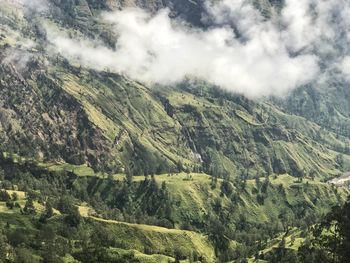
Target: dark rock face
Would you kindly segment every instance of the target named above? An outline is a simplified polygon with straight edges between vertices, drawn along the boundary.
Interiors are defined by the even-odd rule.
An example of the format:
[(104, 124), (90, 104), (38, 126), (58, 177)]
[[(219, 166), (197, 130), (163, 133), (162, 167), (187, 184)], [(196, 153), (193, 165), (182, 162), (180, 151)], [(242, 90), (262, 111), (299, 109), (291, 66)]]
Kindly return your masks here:
[[(0, 76), (1, 80), (0, 87), (0, 124), (2, 129), (0, 133), (1, 141), (1, 151), (17, 153), (24, 156), (29, 156), (40, 159), (62, 160), (72, 163), (78, 164), (86, 162), (95, 163), (99, 162), (100, 155), (108, 152), (108, 150), (104, 145), (104, 139), (101, 133), (91, 125), (86, 114), (79, 103), (61, 89), (59, 83), (51, 78), (45, 73), (45, 69), (36, 58), (30, 58), (33, 60), (26, 63), (36, 65), (36, 67), (26, 67), (26, 71), (18, 71), (16, 64), (8, 63), (0, 64)], [(92, 155), (87, 153), (92, 151), (96, 154)]]
[(165, 8), (169, 8), (171, 17), (178, 17), (194, 25), (199, 26), (203, 25), (201, 20), (202, 18), (202, 14), (205, 13), (204, 0), (155, 0), (151, 1), (147, 0), (133, 0), (129, 1), (119, 0), (105, 0), (101, 1), (91, 0), (71, 1), (51, 0), (53, 6), (58, 8), (65, 14), (75, 18), (79, 18), (91, 16), (93, 14), (93, 10), (110, 10), (108, 11), (119, 9), (130, 6), (136, 6), (150, 11), (151, 12), (155, 12), (160, 9)]

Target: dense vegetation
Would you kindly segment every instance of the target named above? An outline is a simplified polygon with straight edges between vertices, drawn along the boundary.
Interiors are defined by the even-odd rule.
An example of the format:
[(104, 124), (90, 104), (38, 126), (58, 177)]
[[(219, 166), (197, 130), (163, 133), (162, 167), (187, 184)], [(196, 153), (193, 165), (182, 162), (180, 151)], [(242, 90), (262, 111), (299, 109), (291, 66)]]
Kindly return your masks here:
[(349, 256), (349, 242), (350, 238), (349, 231), (349, 225), (350, 203), (349, 201), (342, 206), (335, 206), (332, 210), (325, 218), (321, 224), (315, 226), (313, 230), (312, 235), (299, 250), (299, 254), (301, 254), (304, 260), (310, 262), (348, 262)]
[[(120, 260), (144, 262), (143, 255), (152, 255), (149, 262), (157, 262), (157, 256), (166, 261), (179, 259), (196, 260), (203, 262), (213, 262), (216, 257), (220, 262), (234, 259), (238, 260), (254, 256), (268, 241), (281, 233), (297, 227), (303, 231), (307, 230), (309, 226), (317, 223), (332, 205), (344, 202), (348, 192), (315, 179), (298, 179), (288, 175), (259, 177), (251, 180), (239, 177), (234, 180), (212, 177), (204, 174), (188, 173), (140, 176), (88, 174), (89, 169), (73, 168), (62, 165), (55, 166), (38, 163), (16, 156), (6, 155), (1, 160), (1, 208), (4, 249), (12, 253), (9, 261), (19, 262), (23, 248), (33, 259), (51, 262), (46, 257), (51, 256), (58, 262), (70, 258), (84, 262), (124, 262)], [(39, 244), (48, 242), (40, 231), (50, 232), (51, 251)], [(15, 239), (20, 241), (11, 241), (12, 230), (20, 228)], [(63, 252), (55, 246), (64, 246)]]

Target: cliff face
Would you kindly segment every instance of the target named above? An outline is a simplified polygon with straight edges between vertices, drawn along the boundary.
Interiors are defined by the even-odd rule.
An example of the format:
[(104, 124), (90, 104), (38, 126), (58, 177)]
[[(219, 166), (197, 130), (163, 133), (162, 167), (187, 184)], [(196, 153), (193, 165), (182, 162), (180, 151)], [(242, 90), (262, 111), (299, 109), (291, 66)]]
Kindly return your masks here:
[(46, 68), (40, 64), (40, 59), (32, 57), (27, 63), (30, 65), (24, 70), (18, 69), (18, 65), (8, 62), (3, 63), (0, 67), (1, 85), (1, 147), (2, 151), (17, 153), (21, 155), (34, 157), (43, 160), (64, 160), (69, 162), (78, 163), (88, 161), (94, 163), (98, 162), (102, 153), (108, 150), (104, 145), (101, 132), (90, 124), (87, 116), (79, 102), (64, 91), (56, 81), (50, 78)]
[(92, 17), (98, 12), (102, 10), (107, 11), (111, 11), (120, 9), (124, 7), (139, 7), (147, 10), (151, 12), (155, 12), (160, 9), (165, 8), (169, 8), (171, 12), (171, 17), (180, 17), (197, 26), (202, 24), (201, 17), (205, 9), (204, 7), (205, 1), (201, 0), (196, 0), (192, 1), (186, 0), (153, 0), (149, 1), (141, 0), (110, 0), (98, 1), (92, 0), (70, 1), (51, 0), (52, 5), (63, 13), (68, 14), (73, 18), (83, 17), (87, 18)]

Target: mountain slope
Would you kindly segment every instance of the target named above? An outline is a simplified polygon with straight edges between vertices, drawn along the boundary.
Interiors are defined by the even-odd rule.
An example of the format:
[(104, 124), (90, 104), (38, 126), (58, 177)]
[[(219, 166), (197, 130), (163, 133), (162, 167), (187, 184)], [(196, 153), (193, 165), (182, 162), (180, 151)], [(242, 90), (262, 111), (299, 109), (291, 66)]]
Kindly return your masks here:
[[(295, 176), (314, 174), (326, 177), (339, 174), (343, 169), (336, 160), (337, 154), (346, 152), (349, 142), (347, 138), (326, 130), (314, 123), (288, 113), (268, 101), (254, 102), (237, 95), (227, 94), (198, 81), (190, 81), (171, 88), (163, 87), (151, 88), (108, 72), (96, 72), (82, 68), (78, 65), (71, 64), (61, 57), (41, 53), (36, 49), (45, 47), (40, 44), (35, 48), (25, 46), (31, 40), (16, 35), (16, 31), (26, 30), (34, 21), (22, 16), (20, 10), (10, 15), (15, 24), (6, 20), (7, 26), (3, 30), (2, 44), (4, 48), (1, 54), (5, 62), (1, 66), (3, 107), (2, 108), (2, 150), (29, 156), (36, 155), (38, 159), (62, 161), (77, 164), (86, 163), (97, 169), (113, 172), (130, 172), (136, 175), (188, 169), (195, 171), (201, 170), (221, 176), (245, 174), (250, 177), (267, 172), (281, 174), (287, 172)], [(53, 19), (47, 17), (43, 22), (53, 30), (60, 27)], [(40, 32), (45, 29), (38, 29), (33, 35), (40, 39)], [(346, 166), (349, 159), (345, 154), (343, 158)], [(147, 167), (150, 162), (155, 164), (151, 167)]]
[[(43, 6), (25, 6), (23, 1), (0, 0), (0, 190), (0, 215), (1, 219), (0, 254), (12, 262), (31, 254), (34, 262), (47, 259), (52, 254), (59, 263), (64, 259), (69, 262), (173, 262), (180, 260), (208, 262), (250, 259), (260, 251), (271, 253), (283, 234), (288, 236), (288, 246), (293, 247), (289, 240), (320, 220), (333, 206), (344, 202), (350, 191), (329, 184), (328, 180), (350, 170), (349, 93), (347, 87), (336, 82), (319, 89), (310, 86), (297, 89), (285, 98), (266, 98), (251, 100), (241, 95), (227, 92), (200, 80), (189, 78), (180, 83), (172, 85), (148, 85), (111, 72), (107, 69), (93, 70), (81, 66), (78, 59), (67, 60), (50, 45), (50, 34), (58, 32), (83, 40), (89, 38), (114, 50), (117, 36), (100, 18), (101, 13), (129, 6), (140, 6), (152, 12), (165, 6), (170, 8), (172, 17), (179, 17), (188, 23), (205, 28), (204, 1), (96, 1), (92, 0), (70, 1), (50, 0)], [(282, 1), (253, 1), (266, 20), (279, 12)], [(287, 235), (292, 227), (299, 227), (295, 234)]]

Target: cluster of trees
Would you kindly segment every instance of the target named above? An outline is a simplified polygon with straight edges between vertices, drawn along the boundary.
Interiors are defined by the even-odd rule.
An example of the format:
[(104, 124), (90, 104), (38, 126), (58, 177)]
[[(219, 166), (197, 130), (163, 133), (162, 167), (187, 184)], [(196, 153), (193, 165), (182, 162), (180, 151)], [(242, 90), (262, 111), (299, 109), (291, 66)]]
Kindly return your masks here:
[[(83, 191), (75, 192), (72, 187), (72, 178), (67, 175), (60, 175), (60, 179), (56, 174), (54, 178), (48, 174), (38, 174), (34, 175), (28, 172), (24, 173), (16, 169), (15, 173), (5, 173), (4, 180), (0, 188), (4, 186), (8, 189), (18, 188), (19, 190), (28, 189), (27, 201), (21, 216), (26, 223), (22, 227), (2, 219), (0, 214), (0, 247), (7, 256), (5, 262), (46, 262), (61, 263), (65, 255), (69, 254), (81, 262), (140, 262), (132, 251), (120, 253), (111, 252), (110, 248), (129, 248), (119, 237), (111, 232), (105, 224), (81, 217), (77, 208), (76, 204), (81, 202), (80, 195), (84, 196)], [(146, 176), (144, 180), (138, 184), (127, 180), (117, 183), (113, 187), (113, 182), (107, 182), (111, 186), (110, 193), (113, 197), (109, 202), (103, 199), (104, 192), (86, 200), (93, 202), (97, 208), (106, 213), (111, 210), (117, 210), (129, 221), (140, 223), (158, 224), (168, 227), (174, 227), (171, 213), (172, 209), (167, 184), (157, 184), (155, 176)], [(203, 258), (193, 250), (190, 255), (176, 249), (168, 252), (175, 258), (175, 263), (187, 258), (195, 262)], [(36, 203), (39, 203), (45, 207), (43, 211), (36, 209)], [(158, 252), (145, 248), (145, 253), (153, 254)], [(74, 188), (79, 184), (84, 185), (78, 180), (73, 182)], [(1, 191), (0, 196), (8, 196), (7, 191)], [(86, 189), (89, 190), (89, 184), (85, 184)]]
[[(40, 204), (45, 204), (47, 197), (58, 200), (63, 196), (68, 196), (72, 199), (71, 203), (78, 201), (83, 201), (88, 203), (96, 210), (97, 214), (102, 215), (106, 218), (111, 219), (126, 221), (134, 223), (142, 223), (162, 226), (172, 228), (174, 224), (172, 217), (173, 204), (165, 182), (161, 185), (157, 182), (154, 174), (150, 175), (146, 175), (144, 180), (140, 183), (133, 183), (133, 177), (127, 174), (126, 180), (120, 182), (108, 179), (86, 178), (76, 178), (68, 172), (50, 173), (25, 164), (11, 165), (6, 163), (5, 168), (6, 172), (0, 168), (0, 189), (17, 189), (28, 193), (28, 200), (26, 204), (22, 209), (24, 214), (32, 214), (32, 201), (37, 200)], [(19, 206), (15, 200), (16, 196), (11, 197), (6, 190), (0, 193), (0, 200), (7, 202), (12, 206)], [(52, 206), (60, 208), (60, 204), (56, 202), (51, 202)]]
[[(221, 260), (226, 261), (234, 259), (238, 260), (245, 257), (250, 257), (263, 248), (264, 242), (275, 237), (279, 233), (284, 232), (287, 236), (290, 230), (297, 227), (306, 233), (309, 226), (313, 225), (318, 222), (322, 218), (317, 213), (310, 208), (310, 204), (306, 202), (299, 202), (293, 205), (279, 202), (278, 199), (287, 200), (287, 191), (283, 184), (276, 185), (271, 183), (269, 176), (260, 177), (257, 174), (254, 185), (251, 181), (247, 188), (247, 179), (244, 173), (232, 180), (228, 179), (221, 179), (221, 185), (216, 177), (212, 177), (211, 188), (216, 188), (219, 184), (222, 198), (213, 199), (212, 208), (209, 212), (204, 221), (207, 223), (203, 229), (207, 232), (210, 238), (215, 245), (217, 254)], [(262, 206), (266, 200), (274, 202), (280, 209), (278, 216), (271, 222), (264, 224), (254, 223), (243, 211), (245, 204), (243, 196), (248, 194), (255, 195), (257, 204)], [(295, 250), (286, 250), (282, 242), (280, 246), (275, 252), (270, 255), (256, 255), (256, 258), (264, 259), (270, 262), (300, 262), (289, 260), (297, 259), (302, 255), (298, 255)], [(302, 194), (309, 186), (308, 182), (304, 183), (297, 178), (292, 190), (298, 192), (294, 194)], [(230, 246), (230, 240), (238, 241), (240, 245), (233, 250)], [(317, 199), (312, 200), (316, 205)], [(278, 206), (285, 205), (284, 209)]]
[[(73, 247), (69, 240), (80, 240), (78, 252), (68, 251), (86, 262), (92, 262), (86, 258), (100, 259), (96, 262), (103, 262), (104, 252), (108, 247), (105, 243), (98, 245), (90, 239), (103, 240), (109, 240), (108, 246), (124, 247), (117, 239), (111, 239), (107, 235), (103, 238), (90, 237), (70, 236), (67, 230), (74, 232), (83, 225), (91, 227), (95, 227), (81, 217), (75, 205), (79, 202), (86, 202), (96, 210), (95, 216), (129, 222), (163, 226), (171, 228), (176, 224), (173, 213), (176, 208), (176, 200), (172, 200), (166, 183), (159, 184), (154, 175), (145, 175), (144, 180), (135, 182), (129, 173), (124, 180), (117, 181), (110, 178), (84, 177), (80, 178), (68, 173), (53, 174), (25, 164), (2, 164), (4, 170), (0, 170), (0, 189), (17, 189), (28, 193), (27, 201), (22, 210), (24, 216), (35, 217), (39, 225), (50, 225), (57, 216), (53, 216), (55, 208), (61, 212), (60, 221), (64, 229), (55, 229), (56, 236), (62, 237)], [(267, 198), (271, 203), (272, 193), (285, 198), (286, 191), (282, 185), (272, 185), (268, 176), (262, 177), (256, 176), (255, 181), (251, 181), (248, 188), (248, 173), (244, 172), (232, 179), (228, 175), (225, 180), (212, 177), (211, 187), (220, 191), (221, 197), (213, 198), (211, 206), (206, 208), (206, 214), (183, 224), (184, 229), (195, 230), (207, 234), (215, 247), (218, 258), (223, 261), (248, 257), (258, 251), (263, 241), (273, 237), (280, 231), (288, 232), (291, 226), (305, 227), (316, 222), (317, 219), (309, 208), (307, 204), (298, 204), (298, 207), (287, 208), (281, 212), (275, 222), (263, 224), (253, 223), (244, 212), (245, 201), (243, 203), (242, 195), (255, 195), (257, 204), (262, 206)], [(9, 195), (7, 191), (0, 191), (0, 200), (8, 200), (15, 203), (16, 196)], [(36, 201), (45, 207), (45, 212), (39, 213), (35, 208)], [(36, 246), (29, 242), (25, 247), (30, 250), (37, 250)], [(240, 244), (237, 248), (232, 246), (231, 240), (236, 240)], [(299, 187), (301, 192), (304, 185), (298, 184), (294, 187)], [(91, 245), (85, 246), (87, 238)], [(192, 180), (189, 174), (185, 180)], [(101, 233), (107, 232), (101, 229)], [(13, 244), (9, 244), (15, 248)]]
[(325, 217), (322, 222), (314, 225), (309, 224), (300, 234), (305, 240), (301, 246), (297, 250), (286, 247), (286, 241), (284, 236), (278, 246), (266, 255), (256, 252), (255, 259), (263, 259), (273, 263), (283, 262), (294, 263), (302, 263), (306, 262), (311, 263), (345, 263), (349, 262), (350, 256), (350, 200), (342, 206), (336, 206)]
[(20, 205), (17, 203), (18, 197), (17, 193), (15, 192), (11, 195), (5, 190), (0, 190), (0, 201), (5, 202), (6, 202), (6, 206), (11, 209), (15, 208), (13, 207), (19, 207), (20, 209)]
[(72, 220), (75, 217), (81, 217), (71, 210), (72, 203), (66, 203), (68, 199), (65, 198), (60, 201), (65, 209), (69, 209), (68, 213), (61, 216), (53, 216), (48, 207), (44, 211), (41, 216), (27, 215), (21, 220), (26, 220), (26, 226), (15, 225), (8, 221), (0, 225), (0, 262), (13, 263), (39, 263), (43, 262), (52, 263), (61, 263), (65, 262), (63, 258), (69, 254), (74, 258), (82, 262), (113, 262), (117, 263), (128, 262), (141, 262), (135, 258), (133, 252), (122, 254), (108, 252), (110, 247), (122, 247), (116, 238), (107, 230), (104, 225), (96, 222), (90, 222), (81, 218)]
[(138, 138), (133, 137), (133, 148), (128, 151), (132, 153), (129, 159), (129, 162), (126, 167), (127, 170), (125, 172), (130, 175), (149, 175), (160, 174), (176, 169), (173, 165), (169, 163), (165, 157), (160, 155), (158, 152), (152, 152), (148, 149), (140, 142)]
[[(1, 180), (0, 189), (15, 189), (27, 191), (26, 202), (23, 207), (18, 207), (18, 211), (9, 217), (5, 214), (0, 214), (0, 262), (13, 263), (37, 263), (41, 262), (54, 263), (64, 263), (63, 259), (68, 253), (76, 259), (82, 262), (139, 262), (132, 252), (120, 255), (116, 253), (108, 253), (109, 247), (124, 247), (118, 238), (110, 233), (104, 224), (85, 219), (80, 214), (76, 205), (79, 201), (72, 192), (69, 175), (55, 176), (48, 174), (24, 172), (14, 166), (5, 166), (5, 171), (0, 168)], [(15, 194), (10, 195), (8, 190), (0, 190), (0, 201), (15, 202), (20, 198)], [(37, 210), (35, 203), (43, 205), (44, 209)], [(165, 185), (158, 191), (165, 191)], [(16, 213), (19, 217), (13, 222), (12, 217), (17, 218)]]
[(174, 222), (172, 217), (173, 203), (170, 197), (166, 183), (164, 181), (160, 186), (156, 181), (155, 175), (146, 176), (142, 182), (136, 184), (127, 180), (121, 183), (114, 183), (115, 187), (113, 191), (115, 194), (112, 200), (107, 204), (112, 208), (120, 210), (127, 221), (141, 223), (147, 223), (172, 228), (174, 227)]
[(325, 218), (322, 223), (315, 225), (312, 230), (312, 234), (298, 251), (298, 255), (303, 261), (299, 262), (308, 262), (313, 263), (315, 262), (326, 263), (330, 262), (335, 263), (344, 263), (349, 262), (350, 256), (350, 199), (342, 206), (335, 206), (332, 210)]
[[(63, 262), (62, 257), (74, 250), (73, 249), (73, 237), (68, 236), (69, 230), (75, 231), (78, 225), (73, 225), (69, 220), (63, 220), (62, 224), (59, 228), (50, 220), (54, 215), (52, 206), (49, 201), (46, 203), (44, 211), (42, 213), (38, 213), (34, 207), (33, 200), (29, 198), (23, 210), (23, 221), (27, 223), (21, 226), (6, 218), (9, 217), (2, 218), (0, 226), (0, 262), (7, 262), (25, 263), (47, 262), (58, 263)], [(70, 211), (62, 217), (57, 218), (54, 220), (59, 220), (71, 217), (71, 211)], [(63, 230), (68, 230), (64, 234)]]

